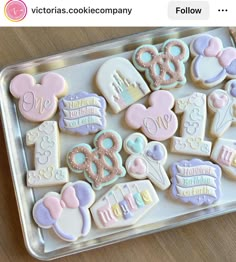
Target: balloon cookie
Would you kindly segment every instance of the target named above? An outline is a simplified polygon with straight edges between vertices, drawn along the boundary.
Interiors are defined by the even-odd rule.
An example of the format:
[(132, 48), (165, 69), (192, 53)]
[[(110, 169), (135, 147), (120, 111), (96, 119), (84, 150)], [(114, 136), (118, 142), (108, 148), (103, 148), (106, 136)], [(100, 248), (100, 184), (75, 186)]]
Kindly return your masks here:
[(216, 90), (211, 93), (208, 97), (208, 107), (213, 114), (214, 114), (213, 119), (211, 126), (210, 133), (213, 137), (221, 137), (230, 127), (231, 126), (236, 124), (236, 80), (231, 80), (225, 85), (225, 90), (219, 89)]
[(83, 173), (85, 177), (92, 185), (95, 190), (99, 190), (103, 187), (115, 182), (119, 177), (125, 176), (126, 172), (125, 168), (122, 165), (122, 159), (119, 153), (122, 147), (122, 140), (119, 134), (112, 130), (105, 130), (101, 131), (95, 136), (94, 141), (95, 148), (93, 150), (90, 145), (86, 144), (80, 144), (75, 146), (67, 155), (67, 162), (70, 169), (76, 173)]
[(173, 197), (183, 202), (187, 203), (191, 203), (194, 205), (207, 205), (211, 204), (215, 202), (220, 199), (221, 193), (221, 169), (218, 165), (214, 164), (209, 161), (203, 161), (199, 159), (194, 159), (190, 160), (183, 160), (175, 163), (171, 166), (170, 170), (172, 177), (172, 186), (171, 188)]
[(118, 184), (114, 186), (94, 204), (91, 208), (91, 212), (95, 223), (99, 228), (104, 229), (123, 227), (133, 225), (139, 220), (159, 202), (159, 199), (156, 192), (149, 180), (142, 180), (140, 181), (135, 181), (124, 183)]
[(96, 78), (96, 82), (99, 89), (105, 98), (112, 109), (114, 113), (118, 113), (129, 106), (142, 98), (150, 92), (149, 88), (139, 73), (134, 67), (127, 59), (121, 57), (117, 57), (108, 60), (100, 67), (97, 73)]
[(42, 187), (56, 185), (61, 184), (65, 184), (69, 179), (69, 175), (68, 168), (63, 167), (62, 169), (60, 166), (60, 147), (58, 126), (56, 121), (46, 121), (39, 126), (31, 130), (26, 133), (26, 142), (27, 146), (35, 145), (34, 161), (35, 165), (35, 170), (29, 170), (27, 173), (27, 186), (32, 187)]
[(236, 179), (236, 141), (227, 139), (226, 139), (221, 138), (217, 139), (215, 143), (210, 157), (212, 161), (213, 161), (220, 165), (225, 174), (229, 176), (230, 178), (235, 179)]
[(65, 241), (72, 242), (77, 240), (80, 236), (85, 236), (89, 233), (91, 226), (91, 216), (89, 210), (90, 206), (94, 203), (95, 199), (95, 194), (90, 185), (83, 181), (76, 181), (78, 182), (70, 183), (66, 184), (61, 191), (61, 195), (55, 192), (51, 192), (47, 193), (44, 197), (36, 202), (33, 209), (33, 216), (34, 220), (40, 228), (47, 229), (52, 228), (59, 238)]
[(154, 45), (143, 45), (137, 48), (134, 53), (132, 59), (134, 65), (139, 71), (144, 72), (146, 77), (150, 84), (152, 90), (172, 88), (178, 87), (184, 85), (186, 82), (185, 72), (185, 68), (184, 63), (188, 60), (189, 56), (189, 50), (187, 45), (183, 41), (176, 39), (167, 40), (162, 46), (160, 53)]
[(41, 80), (41, 84), (37, 84), (34, 77), (28, 74), (22, 74), (18, 75), (11, 80), (10, 87), (10, 92), (14, 97), (19, 99), (19, 110), (25, 119), (35, 122), (41, 122), (49, 119), (56, 113), (58, 101), (57, 97), (64, 96), (67, 90), (66, 85), (65, 79), (60, 75), (55, 73), (46, 73)]
[(221, 83), (226, 78), (236, 78), (236, 49), (233, 47), (222, 48), (224, 47), (220, 38), (205, 34), (198, 37), (191, 42), (190, 49), (191, 53), (194, 58), (191, 65), (191, 74), (194, 81), (200, 84), (201, 87), (206, 88), (210, 88), (215, 86)]
[(99, 131), (104, 129), (106, 124), (105, 114), (106, 107), (106, 103), (104, 98), (93, 93), (80, 92), (73, 95), (69, 95), (60, 99), (59, 103), (60, 115), (59, 126), (61, 130), (65, 132), (74, 133), (82, 135), (86, 135), (90, 133), (95, 133)]
[(123, 143), (124, 149), (128, 154), (132, 154), (126, 159), (126, 169), (129, 175), (137, 179), (143, 179), (148, 178), (156, 186), (162, 190), (166, 189), (170, 186), (170, 182), (168, 177), (163, 166), (167, 159), (167, 151), (164, 145), (158, 142), (153, 142), (147, 143), (147, 138), (140, 133), (134, 133), (127, 137)]
[(174, 96), (168, 91), (160, 90), (154, 92), (150, 95), (149, 100), (150, 107), (146, 108), (143, 104), (135, 104), (129, 107), (125, 115), (125, 120), (127, 124), (130, 128), (136, 129), (140, 129), (148, 138), (152, 140), (163, 141), (173, 136), (176, 131), (178, 126), (178, 122), (177, 118), (175, 114), (171, 109), (174, 105)]

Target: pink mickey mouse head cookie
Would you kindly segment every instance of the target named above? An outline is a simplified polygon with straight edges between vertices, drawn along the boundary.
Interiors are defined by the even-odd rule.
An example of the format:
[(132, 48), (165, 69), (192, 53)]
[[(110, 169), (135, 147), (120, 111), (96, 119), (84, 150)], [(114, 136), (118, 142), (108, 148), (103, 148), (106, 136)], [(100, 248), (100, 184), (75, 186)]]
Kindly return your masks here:
[(174, 97), (169, 91), (160, 90), (152, 93), (149, 98), (149, 104), (151, 105), (148, 109), (142, 104), (135, 104), (130, 107), (127, 111), (125, 116), (125, 120), (127, 124), (130, 128), (136, 129), (140, 129), (148, 138), (152, 140), (163, 141), (171, 137), (176, 131), (178, 126), (178, 122), (177, 118), (175, 114), (171, 109), (174, 105)]
[(58, 97), (65, 95), (67, 89), (65, 80), (62, 76), (56, 73), (48, 73), (43, 76), (41, 80), (41, 84), (37, 84), (34, 77), (28, 74), (20, 74), (13, 78), (10, 84), (10, 92), (14, 97), (19, 99), (19, 110), (24, 117), (29, 121), (38, 122), (44, 121), (50, 119), (55, 113), (57, 109)]

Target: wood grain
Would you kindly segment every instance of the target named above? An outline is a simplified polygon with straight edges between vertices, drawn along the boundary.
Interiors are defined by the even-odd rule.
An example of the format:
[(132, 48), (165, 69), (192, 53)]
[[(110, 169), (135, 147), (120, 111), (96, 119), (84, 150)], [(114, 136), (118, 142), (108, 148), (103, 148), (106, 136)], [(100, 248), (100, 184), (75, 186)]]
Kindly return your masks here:
[[(113, 261), (120, 261), (124, 262), (129, 261), (162, 261), (189, 261), (193, 262), (197, 261), (236, 261), (236, 214), (231, 214), (163, 232), (158, 233), (124, 242), (57, 260), (60, 261), (78, 261), (82, 262)], [(0, 31), (0, 48), (1, 52), (0, 63), (1, 68), (7, 65), (68, 50), (94, 43), (146, 30), (148, 28), (2, 28)], [(27, 252), (24, 246), (14, 194), (2, 128), (0, 126), (0, 146), (2, 150), (0, 161), (0, 241), (0, 261), (15, 261), (22, 262), (35, 261)]]

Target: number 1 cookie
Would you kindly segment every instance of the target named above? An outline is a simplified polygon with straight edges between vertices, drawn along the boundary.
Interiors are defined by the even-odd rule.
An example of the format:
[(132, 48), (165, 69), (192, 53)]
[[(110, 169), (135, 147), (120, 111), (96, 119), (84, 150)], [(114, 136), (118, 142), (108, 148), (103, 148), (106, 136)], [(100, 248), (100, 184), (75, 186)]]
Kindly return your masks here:
[(46, 121), (39, 126), (33, 129), (28, 131), (26, 135), (26, 142), (27, 146), (35, 145), (34, 161), (35, 165), (35, 170), (29, 170), (27, 173), (27, 186), (32, 187), (39, 187), (56, 185), (61, 184), (65, 184), (69, 179), (69, 175), (68, 168), (60, 168), (60, 159), (59, 150), (60, 146), (58, 126), (56, 121)]
[(205, 141), (205, 132), (207, 111), (206, 104), (206, 94), (196, 92), (191, 95), (183, 98), (177, 99), (175, 107), (175, 112), (178, 114), (183, 114), (180, 129), (180, 137), (174, 136), (171, 141), (171, 152), (183, 154), (197, 155), (206, 156), (210, 156), (212, 143), (209, 141)]

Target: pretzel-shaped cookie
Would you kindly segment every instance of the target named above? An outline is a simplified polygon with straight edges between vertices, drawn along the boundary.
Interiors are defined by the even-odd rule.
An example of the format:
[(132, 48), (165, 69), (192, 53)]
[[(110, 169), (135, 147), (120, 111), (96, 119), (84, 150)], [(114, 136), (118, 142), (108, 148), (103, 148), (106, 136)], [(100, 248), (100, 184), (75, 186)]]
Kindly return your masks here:
[(110, 184), (116, 181), (119, 177), (123, 177), (126, 173), (125, 169), (122, 165), (122, 160), (119, 152), (122, 146), (122, 140), (119, 134), (112, 130), (107, 130), (99, 132), (95, 137), (94, 142), (95, 148), (93, 149), (87, 144), (80, 144), (76, 146), (68, 153), (67, 158), (68, 165), (71, 170), (77, 173), (84, 173), (85, 177), (92, 185), (94, 189), (98, 190), (105, 186)]
[(133, 55), (133, 62), (136, 68), (140, 71), (144, 71), (147, 79), (150, 83), (153, 90), (157, 90), (161, 88), (173, 88), (186, 83), (185, 72), (185, 68), (183, 63), (187, 61), (189, 57), (189, 51), (187, 45), (182, 41), (176, 39), (172, 39), (167, 41), (163, 44), (161, 52), (159, 54), (156, 47), (152, 45), (144, 45), (136, 49)]

